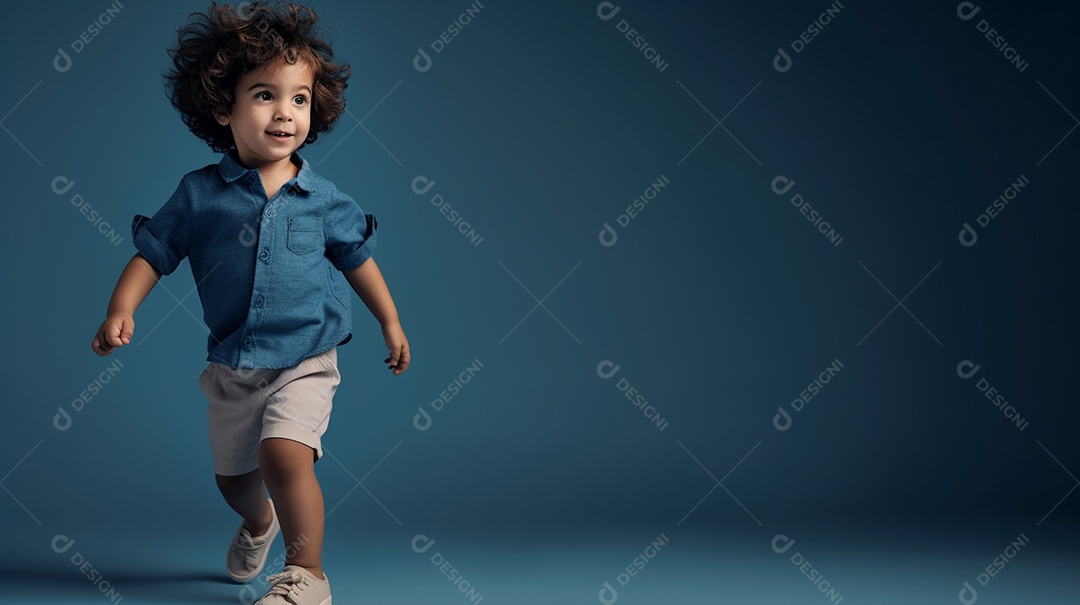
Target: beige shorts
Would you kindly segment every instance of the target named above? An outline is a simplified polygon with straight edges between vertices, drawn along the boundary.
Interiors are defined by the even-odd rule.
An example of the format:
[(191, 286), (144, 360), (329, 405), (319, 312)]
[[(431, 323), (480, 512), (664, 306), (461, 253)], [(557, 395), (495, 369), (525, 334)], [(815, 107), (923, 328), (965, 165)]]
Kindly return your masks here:
[(322, 456), (321, 439), (327, 428), (332, 406), (332, 398), (341, 380), (337, 365), (336, 347), (325, 352), (305, 359), (295, 366), (282, 369), (234, 369), (212, 361), (199, 377), (199, 383), (208, 400), (209, 438), (215, 474), (230, 476), (244, 474), (259, 468), (259, 451), (261, 440), (269, 438), (285, 438), (305, 444), (314, 449), (314, 461)]

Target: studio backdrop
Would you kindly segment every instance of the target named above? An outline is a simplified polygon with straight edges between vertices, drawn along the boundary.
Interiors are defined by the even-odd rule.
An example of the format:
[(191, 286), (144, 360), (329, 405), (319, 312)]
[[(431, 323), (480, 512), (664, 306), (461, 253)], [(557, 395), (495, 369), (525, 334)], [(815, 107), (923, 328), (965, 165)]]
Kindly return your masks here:
[[(765, 550), (776, 535), (817, 524), (891, 532), (988, 522), (990, 553), (1022, 533), (1037, 545), (1069, 534), (1079, 512), (1075, 354), (1080, 92), (1074, 29), (1080, 12), (1066, 3), (686, 2), (355, 2), (313, 1), (338, 56), (352, 66), (346, 111), (334, 129), (299, 154), (378, 220), (377, 258), (409, 338), (413, 365), (400, 377), (387, 372), (379, 325), (357, 297), (352, 299), (354, 338), (338, 349), (342, 380), (317, 469), (332, 519), (407, 543), (418, 531), (558, 537), (602, 528), (635, 529), (643, 547), (655, 536), (751, 534)], [(189, 264), (163, 279), (136, 313), (133, 343), (102, 359), (89, 349), (120, 271), (133, 253), (131, 220), (158, 210), (184, 174), (221, 158), (187, 130), (166, 97), (162, 77), (178, 27), (206, 2), (65, 2), (7, 5), (0, 147), (6, 194), (0, 282), (4, 284), (3, 420), (0, 424), (0, 558), (55, 560), (51, 539), (112, 530), (137, 534), (163, 524), (230, 518), (214, 487), (200, 374), (205, 365), (207, 331)]]

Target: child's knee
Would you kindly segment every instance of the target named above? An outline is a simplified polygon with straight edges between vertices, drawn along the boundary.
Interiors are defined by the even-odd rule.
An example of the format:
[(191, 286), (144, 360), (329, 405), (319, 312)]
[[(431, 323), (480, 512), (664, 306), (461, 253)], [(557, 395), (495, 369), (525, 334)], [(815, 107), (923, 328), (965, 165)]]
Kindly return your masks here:
[(313, 471), (314, 450), (309, 446), (299, 442), (283, 438), (268, 438), (262, 440), (260, 444), (260, 470), (264, 478), (270, 481), (284, 481), (304, 475)]

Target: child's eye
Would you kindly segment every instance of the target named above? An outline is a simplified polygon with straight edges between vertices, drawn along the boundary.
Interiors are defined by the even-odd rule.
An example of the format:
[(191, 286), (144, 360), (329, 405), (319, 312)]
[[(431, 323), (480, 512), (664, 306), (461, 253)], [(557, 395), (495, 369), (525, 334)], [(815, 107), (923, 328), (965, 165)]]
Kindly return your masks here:
[(257, 93), (255, 98), (261, 100), (267, 101), (273, 99), (272, 95), (267, 91), (262, 91)]
[(306, 97), (302, 96), (298, 96), (294, 98), (294, 102), (298, 105), (303, 105), (307, 103), (307, 101)]

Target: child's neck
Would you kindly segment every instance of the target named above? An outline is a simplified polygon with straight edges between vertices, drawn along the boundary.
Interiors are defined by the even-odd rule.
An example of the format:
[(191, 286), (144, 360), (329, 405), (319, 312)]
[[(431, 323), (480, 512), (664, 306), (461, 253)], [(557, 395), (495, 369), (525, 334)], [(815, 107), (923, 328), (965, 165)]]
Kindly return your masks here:
[(268, 199), (273, 198), (284, 184), (298, 175), (299, 167), (294, 163), (291, 156), (272, 163), (259, 164), (240, 161), (247, 169), (257, 169)]

